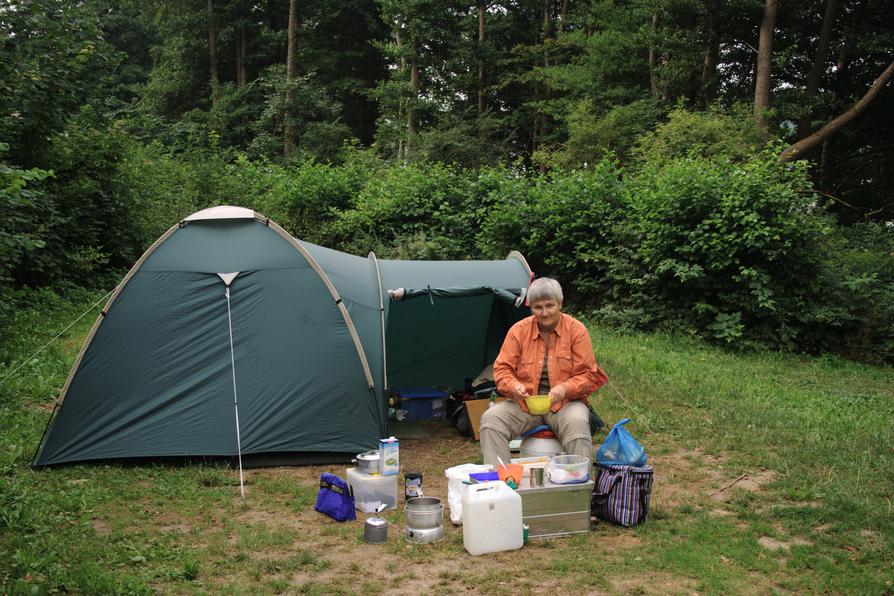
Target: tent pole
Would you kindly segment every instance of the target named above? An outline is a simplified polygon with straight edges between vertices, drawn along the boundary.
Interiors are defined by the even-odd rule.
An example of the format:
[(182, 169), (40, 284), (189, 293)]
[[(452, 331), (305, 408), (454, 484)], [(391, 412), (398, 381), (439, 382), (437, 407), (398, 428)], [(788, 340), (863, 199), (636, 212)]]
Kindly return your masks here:
[(384, 304), (383, 297), (383, 292), (379, 267), (377, 258), (374, 252), (371, 250), (367, 257), (373, 261), (376, 272), (379, 294), (382, 344), (383, 370), (383, 394), (387, 394), (388, 389), (387, 372), (386, 336)]
[(237, 450), (240, 480), (240, 488), (241, 496), (244, 500), (244, 481), (241, 454), (241, 442), (238, 411), (238, 401), (236, 385), (235, 366), (232, 326), (229, 283), (227, 283), (225, 294), (227, 303), (229, 338), (230, 344), (232, 377), (234, 398), (235, 415), (237, 442)]

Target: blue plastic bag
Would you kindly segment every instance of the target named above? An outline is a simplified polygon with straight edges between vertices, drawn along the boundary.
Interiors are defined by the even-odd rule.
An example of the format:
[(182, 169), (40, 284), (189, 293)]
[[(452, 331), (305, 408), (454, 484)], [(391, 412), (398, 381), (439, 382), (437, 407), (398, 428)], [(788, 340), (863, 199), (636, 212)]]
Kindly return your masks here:
[(612, 428), (604, 442), (597, 451), (596, 459), (599, 463), (607, 465), (627, 465), (639, 467), (646, 465), (647, 456), (645, 449), (624, 427), (631, 419), (625, 418), (616, 423)]

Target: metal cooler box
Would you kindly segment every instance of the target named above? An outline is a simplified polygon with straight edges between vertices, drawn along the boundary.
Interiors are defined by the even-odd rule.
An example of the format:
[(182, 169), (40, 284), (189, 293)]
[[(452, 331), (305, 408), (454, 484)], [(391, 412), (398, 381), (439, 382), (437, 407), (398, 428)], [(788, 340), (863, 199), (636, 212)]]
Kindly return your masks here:
[(562, 536), (590, 531), (590, 500), (594, 485), (594, 480), (578, 484), (552, 484), (547, 481), (543, 487), (531, 487), (526, 476), (517, 491), (522, 496), (522, 505), (523, 523), (529, 525), (529, 538), (541, 538)]

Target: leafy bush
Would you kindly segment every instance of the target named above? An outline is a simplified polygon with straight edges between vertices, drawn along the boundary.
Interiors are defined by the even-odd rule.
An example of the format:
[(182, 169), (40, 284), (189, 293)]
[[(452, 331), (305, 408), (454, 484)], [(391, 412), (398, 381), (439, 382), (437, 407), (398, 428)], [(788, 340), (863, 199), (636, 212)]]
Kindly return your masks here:
[(706, 112), (689, 111), (680, 107), (670, 112), (667, 121), (657, 126), (655, 130), (642, 135), (637, 141), (632, 153), (637, 162), (648, 164), (660, 164), (687, 154), (693, 154), (712, 161), (731, 161), (742, 162), (757, 153), (764, 144), (764, 138), (755, 125), (753, 116), (741, 105), (727, 112), (716, 109)]
[(491, 207), (483, 219), (477, 243), (490, 258), (503, 258), (513, 248), (522, 251), (538, 275), (554, 275), (563, 281), (568, 290), (581, 301), (601, 301), (610, 293), (618, 271), (626, 266), (617, 258), (622, 253), (617, 249), (623, 245), (625, 202), (621, 169), (614, 161), (602, 160), (591, 170), (562, 174), (556, 173), (532, 179), (506, 176), (501, 184), (489, 190)]
[(556, 161), (566, 166), (577, 164), (591, 164), (596, 163), (608, 154), (613, 154), (626, 163), (629, 159), (631, 151), (638, 138), (651, 131), (655, 122), (663, 113), (655, 101), (650, 99), (640, 100), (613, 108), (603, 115), (596, 115), (592, 100), (587, 99), (579, 102), (570, 113), (568, 117), (569, 136), (564, 150), (556, 154)]
[[(10, 147), (6, 144), (0, 142), (0, 319), (6, 320), (10, 310), (15, 280), (14, 274), (27, 254), (46, 245), (40, 229), (41, 214), (46, 206), (42, 193), (29, 187), (29, 184), (46, 179), (51, 173), (38, 168), (22, 169), (5, 163), (4, 155)], [(4, 329), (0, 326), (0, 341)]]
[(379, 257), (460, 259), (474, 257), (476, 253), (472, 240), (476, 226), (476, 204), (469, 174), (449, 166), (424, 162), (401, 167), (393, 166), (380, 169), (376, 176), (370, 177), (351, 208), (337, 211), (335, 218), (322, 232), (333, 246), (359, 255), (374, 249)]
[(645, 269), (639, 283), (659, 320), (692, 326), (711, 340), (746, 348), (760, 347), (793, 348), (799, 345), (799, 336), (823, 293), (816, 283), (822, 256), (817, 247), (832, 230), (817, 208), (804, 167), (783, 168), (777, 164), (774, 153), (768, 152), (739, 165), (694, 157), (674, 160), (662, 167), (648, 166), (629, 181), (628, 188), (636, 220), (639, 256)]
[(809, 330), (809, 343), (805, 346), (816, 352), (836, 352), (854, 359), (875, 363), (894, 362), (894, 227), (866, 222), (849, 227), (839, 227), (835, 235), (827, 237), (821, 279), (823, 298), (821, 305), (816, 309)]

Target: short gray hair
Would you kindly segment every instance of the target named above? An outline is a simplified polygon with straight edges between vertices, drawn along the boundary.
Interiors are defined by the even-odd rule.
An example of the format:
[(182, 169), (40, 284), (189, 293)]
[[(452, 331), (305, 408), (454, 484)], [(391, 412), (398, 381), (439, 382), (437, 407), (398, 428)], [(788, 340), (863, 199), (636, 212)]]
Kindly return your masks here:
[(563, 292), (560, 283), (553, 278), (544, 277), (533, 280), (528, 289), (527, 296), (529, 303), (538, 301), (551, 299), (556, 300), (559, 304), (563, 304)]

